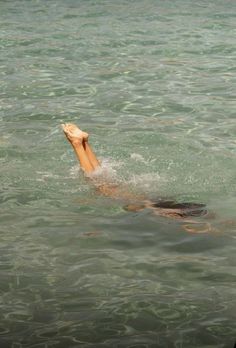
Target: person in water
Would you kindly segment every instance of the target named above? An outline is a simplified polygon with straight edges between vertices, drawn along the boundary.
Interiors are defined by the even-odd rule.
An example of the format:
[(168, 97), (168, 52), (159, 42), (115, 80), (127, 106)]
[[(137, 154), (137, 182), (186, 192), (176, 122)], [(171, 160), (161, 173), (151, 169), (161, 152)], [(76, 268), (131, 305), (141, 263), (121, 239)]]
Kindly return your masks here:
[[(116, 184), (97, 180), (93, 174), (101, 167), (100, 163), (88, 142), (89, 134), (81, 130), (75, 125), (71, 123), (67, 123), (61, 125), (67, 139), (71, 144), (80, 163), (82, 169), (86, 176), (90, 177), (99, 193), (105, 196), (124, 200), (129, 203), (124, 207), (128, 211), (133, 211), (137, 212), (146, 209), (151, 209), (155, 215), (177, 219), (188, 223), (191, 225), (183, 225), (184, 229), (189, 232), (198, 233), (204, 233), (210, 231), (211, 227), (209, 223), (204, 223), (192, 220), (193, 217), (199, 217), (209, 214), (204, 204), (188, 202), (190, 203), (179, 203), (172, 200), (157, 200), (155, 201), (147, 199), (144, 195), (137, 195), (128, 192)], [(202, 225), (200, 229), (195, 227), (193, 224), (198, 224)]]

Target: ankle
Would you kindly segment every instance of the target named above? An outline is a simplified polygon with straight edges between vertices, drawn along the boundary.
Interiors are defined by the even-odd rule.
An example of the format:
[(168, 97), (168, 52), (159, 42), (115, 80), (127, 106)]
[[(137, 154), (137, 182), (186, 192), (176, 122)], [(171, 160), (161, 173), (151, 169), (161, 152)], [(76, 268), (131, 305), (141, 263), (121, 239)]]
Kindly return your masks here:
[(71, 142), (72, 146), (76, 147), (81, 146), (83, 146), (83, 138), (78, 138), (79, 137), (75, 138), (71, 138), (69, 141)]
[(82, 135), (81, 133), (84, 142), (88, 142), (89, 134), (86, 132), (82, 131)]

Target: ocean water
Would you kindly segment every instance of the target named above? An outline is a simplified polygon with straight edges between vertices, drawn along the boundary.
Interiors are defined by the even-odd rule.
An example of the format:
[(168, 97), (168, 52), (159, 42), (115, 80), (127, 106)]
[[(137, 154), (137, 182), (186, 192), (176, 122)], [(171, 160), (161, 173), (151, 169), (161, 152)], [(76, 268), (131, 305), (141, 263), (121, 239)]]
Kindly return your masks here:
[[(236, 218), (235, 214), (236, 196), (236, 2), (232, 0), (128, 0), (7, 0), (0, 2), (0, 174), (0, 348), (25, 348), (83, 348), (226, 348), (233, 347), (236, 340)], [(98, 195), (89, 179), (84, 177), (76, 159), (60, 128), (63, 122), (73, 122), (90, 133), (90, 142), (100, 160), (107, 180), (117, 182), (132, 193), (141, 193), (153, 199), (158, 197), (206, 204), (210, 212), (208, 218), (195, 218), (207, 231), (190, 224), (187, 229), (182, 221), (156, 216), (148, 209), (132, 213), (123, 208), (128, 202)]]

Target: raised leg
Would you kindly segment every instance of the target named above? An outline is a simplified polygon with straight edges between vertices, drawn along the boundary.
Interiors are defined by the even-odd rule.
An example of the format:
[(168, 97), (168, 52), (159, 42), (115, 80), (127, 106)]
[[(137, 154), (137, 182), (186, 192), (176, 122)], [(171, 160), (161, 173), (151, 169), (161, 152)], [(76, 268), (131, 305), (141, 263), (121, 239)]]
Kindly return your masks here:
[[(82, 144), (84, 148), (85, 153), (93, 168), (94, 169), (95, 169), (100, 166), (100, 164), (91, 147), (88, 142), (89, 134), (79, 129), (76, 125), (72, 124), (69, 123), (69, 124), (62, 125), (62, 127), (69, 141), (72, 143), (70, 139), (71, 136), (66, 133), (73, 131), (72, 132), (74, 133), (74, 137), (82, 137)], [(72, 145), (74, 148), (73, 144)]]
[(62, 128), (68, 140), (71, 144), (80, 162), (82, 170), (86, 173), (90, 173), (94, 171), (94, 168), (87, 155), (84, 146), (84, 136), (82, 131), (76, 126), (72, 124), (62, 124)]
[(95, 169), (100, 166), (100, 164), (91, 147), (88, 142), (89, 134), (87, 132), (81, 131), (82, 133), (83, 139), (83, 143), (84, 149), (87, 155), (87, 156), (93, 167)]
[(85, 151), (94, 169), (97, 169), (95, 168), (100, 167), (100, 164), (93, 151), (91, 147), (88, 142), (85, 138), (83, 143)]

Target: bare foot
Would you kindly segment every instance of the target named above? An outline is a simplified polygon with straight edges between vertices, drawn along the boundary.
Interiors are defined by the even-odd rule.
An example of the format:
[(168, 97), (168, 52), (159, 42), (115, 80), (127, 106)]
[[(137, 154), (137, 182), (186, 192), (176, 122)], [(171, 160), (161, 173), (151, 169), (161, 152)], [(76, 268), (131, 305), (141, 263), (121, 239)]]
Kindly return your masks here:
[(88, 133), (84, 132), (81, 130), (75, 125), (71, 123), (65, 123), (67, 124), (62, 124), (61, 126), (68, 140), (73, 144), (82, 144), (83, 142), (88, 140)]

